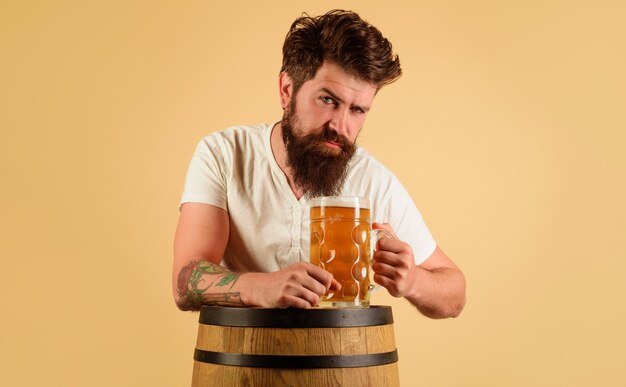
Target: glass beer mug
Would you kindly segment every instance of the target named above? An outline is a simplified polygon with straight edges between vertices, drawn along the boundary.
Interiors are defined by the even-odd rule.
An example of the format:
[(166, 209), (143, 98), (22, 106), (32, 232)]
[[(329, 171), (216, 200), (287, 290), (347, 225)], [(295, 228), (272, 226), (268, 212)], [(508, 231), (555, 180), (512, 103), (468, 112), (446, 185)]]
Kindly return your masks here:
[(329, 293), (321, 297), (318, 307), (370, 307), (370, 294), (377, 286), (372, 279), (371, 268), (373, 251), (379, 238), (384, 237), (393, 237), (385, 230), (371, 230), (370, 208), (369, 199), (362, 197), (317, 197), (310, 200), (310, 226), (311, 238), (310, 259), (312, 263), (330, 272), (341, 285), (341, 290), (335, 293)]

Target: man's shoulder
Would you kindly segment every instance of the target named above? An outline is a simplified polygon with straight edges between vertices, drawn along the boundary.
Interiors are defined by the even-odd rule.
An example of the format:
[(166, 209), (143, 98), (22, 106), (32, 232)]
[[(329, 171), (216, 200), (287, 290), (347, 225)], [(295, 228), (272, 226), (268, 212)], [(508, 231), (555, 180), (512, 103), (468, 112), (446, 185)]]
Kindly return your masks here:
[(199, 147), (211, 149), (234, 150), (232, 151), (250, 148), (256, 148), (263, 149), (265, 138), (268, 134), (268, 130), (272, 127), (265, 123), (255, 125), (246, 125), (232, 126), (222, 130), (211, 133), (205, 136), (200, 140)]
[(223, 141), (235, 142), (240, 141), (262, 139), (267, 130), (271, 126), (265, 123), (254, 125), (246, 125), (232, 126), (225, 129), (208, 134), (203, 138), (210, 141), (219, 139)]
[(368, 191), (380, 187), (387, 187), (395, 185), (399, 182), (394, 173), (385, 165), (374, 156), (359, 146), (352, 160), (346, 181), (347, 186), (360, 190), (364, 190)]
[(374, 156), (361, 147), (358, 147), (356, 152), (352, 160), (350, 166), (352, 170), (361, 171), (367, 171), (374, 174), (381, 173), (391, 173), (391, 171), (380, 161)]

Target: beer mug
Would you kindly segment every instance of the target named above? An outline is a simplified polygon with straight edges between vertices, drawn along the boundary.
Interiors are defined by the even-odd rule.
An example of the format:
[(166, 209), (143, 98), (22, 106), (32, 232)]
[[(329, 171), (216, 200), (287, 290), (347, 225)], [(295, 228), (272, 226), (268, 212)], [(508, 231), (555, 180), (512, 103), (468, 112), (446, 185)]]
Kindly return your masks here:
[(311, 235), (310, 262), (330, 272), (341, 285), (341, 290), (334, 293), (329, 293), (321, 297), (318, 307), (370, 307), (370, 294), (378, 285), (374, 284), (371, 266), (374, 249), (378, 240), (382, 237), (393, 237), (389, 232), (382, 230), (372, 230), (371, 226), (369, 198), (360, 197), (329, 197), (314, 197), (310, 202), (310, 229)]

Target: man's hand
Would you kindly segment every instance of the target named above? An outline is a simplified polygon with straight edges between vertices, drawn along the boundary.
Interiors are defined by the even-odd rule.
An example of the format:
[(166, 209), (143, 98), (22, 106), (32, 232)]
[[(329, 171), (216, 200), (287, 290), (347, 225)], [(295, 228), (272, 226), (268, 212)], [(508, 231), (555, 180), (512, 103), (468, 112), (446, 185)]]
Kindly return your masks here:
[(373, 229), (381, 229), (389, 232), (394, 238), (389, 238), (385, 237), (380, 239), (377, 244), (377, 249), (374, 254), (374, 262), (372, 268), (374, 272), (374, 281), (387, 289), (390, 294), (395, 297), (406, 297), (415, 287), (417, 279), (417, 267), (415, 263), (413, 252), (410, 246), (399, 239), (390, 225), (386, 223), (385, 224), (373, 223)]
[(270, 273), (246, 273), (242, 275), (242, 281), (246, 276), (245, 280), (254, 287), (248, 293), (252, 299), (245, 300), (245, 304), (271, 308), (280, 308), (291, 307), (307, 309), (317, 305), (321, 297), (329, 291), (335, 292), (340, 290), (341, 286), (328, 271), (309, 263), (299, 262), (284, 269)]
[(460, 314), (465, 304), (465, 279), (463, 274), (460, 270), (446, 255), (439, 247), (423, 262), (418, 267), (415, 263), (413, 251), (408, 244), (399, 240), (390, 225), (373, 223), (373, 228), (386, 230), (392, 234), (394, 238), (383, 238), (379, 240), (373, 263), (374, 279), (377, 283), (386, 288), (393, 297), (404, 297), (416, 307), (419, 311), (428, 317), (435, 318), (455, 317)]

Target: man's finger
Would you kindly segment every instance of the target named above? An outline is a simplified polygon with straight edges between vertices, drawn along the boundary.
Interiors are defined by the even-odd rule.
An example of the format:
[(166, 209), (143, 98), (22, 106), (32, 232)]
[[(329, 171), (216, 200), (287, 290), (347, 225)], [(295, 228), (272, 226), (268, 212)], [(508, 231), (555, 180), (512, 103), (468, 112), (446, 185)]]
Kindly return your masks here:
[(377, 245), (377, 249), (391, 252), (395, 253), (399, 253), (403, 250), (404, 246), (404, 243), (397, 239), (386, 238), (382, 238), (378, 240)]
[(327, 290), (330, 285), (330, 279), (329, 284), (325, 284), (314, 277), (307, 275), (301, 280), (301, 284), (303, 288), (316, 294), (321, 295), (325, 294)]
[[(334, 279), (331, 273), (319, 267), (312, 264), (308, 264), (307, 267), (307, 272), (309, 276), (313, 278), (324, 286), (326, 290), (331, 288), (334, 284), (332, 282)], [(336, 286), (338, 283), (335, 279)]]
[(305, 299), (295, 296), (287, 296), (289, 297), (285, 297), (285, 300), (283, 305), (279, 306), (280, 307), (291, 307), (303, 309), (308, 309), (312, 307), (311, 303)]
[(390, 278), (394, 278), (397, 272), (397, 268), (395, 266), (377, 261), (373, 264), (372, 270), (373, 268), (374, 273), (382, 275)]
[(394, 266), (398, 265), (400, 263), (401, 259), (398, 254), (391, 252), (390, 252), (383, 250), (377, 250), (374, 254), (374, 261), (377, 262), (384, 263), (389, 265)]

